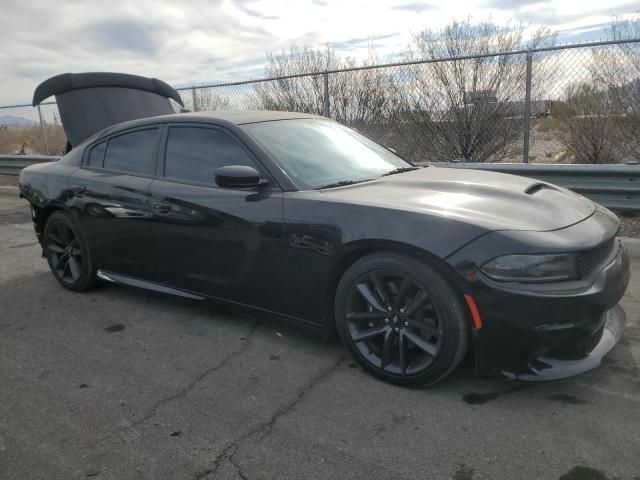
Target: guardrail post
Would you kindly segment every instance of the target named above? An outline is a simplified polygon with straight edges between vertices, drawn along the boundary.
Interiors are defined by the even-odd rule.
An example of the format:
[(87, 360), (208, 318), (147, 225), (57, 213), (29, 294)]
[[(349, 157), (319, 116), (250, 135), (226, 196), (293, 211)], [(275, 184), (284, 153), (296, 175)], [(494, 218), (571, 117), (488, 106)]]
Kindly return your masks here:
[(325, 71), (323, 75), (324, 85), (324, 116), (328, 118), (330, 118), (330, 109), (329, 86), (329, 76), (328, 72)]
[(196, 87), (192, 88), (192, 98), (193, 110), (194, 112), (198, 111), (197, 102), (197, 100)]
[(38, 113), (40, 125), (42, 130), (46, 149), (47, 155), (50, 155), (45, 125), (44, 124), (40, 106), (38, 103), (37, 108)]
[(526, 55), (526, 76), (525, 95), (523, 127), (524, 128), (523, 143), (523, 163), (528, 163), (529, 154), (530, 132), (531, 101), (532, 66), (532, 52), (528, 51)]

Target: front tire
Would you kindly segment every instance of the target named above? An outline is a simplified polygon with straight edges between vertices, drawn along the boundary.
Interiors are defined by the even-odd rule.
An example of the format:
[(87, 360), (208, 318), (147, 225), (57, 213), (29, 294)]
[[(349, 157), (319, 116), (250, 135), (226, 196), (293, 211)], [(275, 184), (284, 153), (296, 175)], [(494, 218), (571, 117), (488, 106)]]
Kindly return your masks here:
[(347, 270), (338, 284), (335, 301), (335, 315), (337, 330), (344, 344), (359, 364), (368, 371), (382, 380), (402, 386), (423, 386), (432, 385), (449, 375), (465, 356), (469, 341), (469, 331), (466, 310), (460, 296), (441, 273), (431, 266), (411, 256), (395, 253), (381, 253), (366, 256), (357, 261)]
[(66, 212), (56, 211), (51, 214), (47, 220), (44, 232), (43, 241), (44, 252), (51, 270), (58, 282), (66, 289), (78, 292), (87, 290), (93, 287), (96, 281), (96, 273), (87, 244), (80, 229)]

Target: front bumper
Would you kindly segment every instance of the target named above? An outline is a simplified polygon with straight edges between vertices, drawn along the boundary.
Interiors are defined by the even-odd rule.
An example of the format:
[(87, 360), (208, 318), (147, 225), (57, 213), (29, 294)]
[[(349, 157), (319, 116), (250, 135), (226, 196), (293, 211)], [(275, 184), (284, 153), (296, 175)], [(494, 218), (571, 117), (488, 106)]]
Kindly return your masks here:
[(570, 377), (584, 373), (597, 368), (606, 354), (615, 346), (622, 336), (626, 325), (626, 314), (620, 306), (616, 305), (602, 315), (603, 323), (592, 335), (587, 334), (581, 339), (576, 338), (576, 343), (586, 340), (588, 344), (600, 338), (594, 348), (585, 352), (583, 357), (574, 360), (568, 359), (554, 358), (553, 353), (548, 352), (545, 356), (541, 356), (532, 360), (528, 366), (530, 373), (517, 373), (506, 371), (500, 372), (504, 377), (527, 381), (537, 381), (556, 380)]
[(626, 322), (624, 311), (618, 304), (628, 285), (630, 273), (629, 257), (621, 241), (616, 239), (618, 247), (613, 259), (593, 275), (588, 284), (581, 287), (530, 290), (514, 289), (480, 277), (474, 284), (471, 293), (480, 309), (483, 320), (482, 328), (474, 332), (474, 345), (479, 374), (531, 381), (552, 380), (564, 378), (587, 372), (599, 366), (603, 357), (612, 349), (622, 336)]

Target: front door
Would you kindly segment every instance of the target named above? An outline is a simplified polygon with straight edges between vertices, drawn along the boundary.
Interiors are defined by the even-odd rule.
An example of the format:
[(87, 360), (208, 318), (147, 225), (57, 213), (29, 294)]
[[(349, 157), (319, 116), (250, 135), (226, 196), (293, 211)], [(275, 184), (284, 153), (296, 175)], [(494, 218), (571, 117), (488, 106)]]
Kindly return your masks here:
[(214, 183), (214, 171), (221, 166), (234, 165), (249, 165), (264, 173), (251, 153), (237, 138), (227, 131), (209, 126), (190, 126), (169, 126), (165, 146), (161, 156), (165, 161), (160, 177), (153, 182), (149, 191), (153, 231), (155, 261), (161, 282), (190, 291), (264, 308), (277, 308), (282, 305), (281, 264), (283, 250), (282, 191), (270, 185), (259, 189), (222, 189)]

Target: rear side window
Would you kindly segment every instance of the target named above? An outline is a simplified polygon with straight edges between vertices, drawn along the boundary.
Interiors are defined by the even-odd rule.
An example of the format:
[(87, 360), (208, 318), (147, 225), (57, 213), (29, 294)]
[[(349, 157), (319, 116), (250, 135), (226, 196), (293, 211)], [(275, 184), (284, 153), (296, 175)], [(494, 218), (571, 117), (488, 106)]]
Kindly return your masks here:
[(234, 138), (218, 130), (198, 127), (172, 127), (169, 131), (167, 143), (165, 162), (165, 176), (171, 178), (199, 183), (214, 183), (214, 171), (221, 166), (240, 165), (255, 167), (255, 164), (242, 147)]
[(155, 172), (156, 149), (158, 140), (158, 128), (150, 129), (140, 130), (110, 138), (108, 141), (104, 163), (104, 168), (110, 170), (114, 170), (149, 175), (153, 175)]
[(104, 157), (106, 146), (106, 142), (102, 142), (95, 146), (90, 150), (87, 162), (87, 166), (101, 168), (103, 164)]

